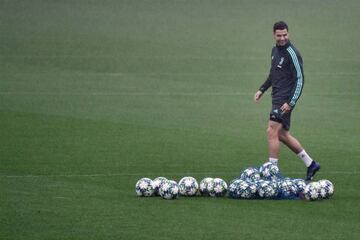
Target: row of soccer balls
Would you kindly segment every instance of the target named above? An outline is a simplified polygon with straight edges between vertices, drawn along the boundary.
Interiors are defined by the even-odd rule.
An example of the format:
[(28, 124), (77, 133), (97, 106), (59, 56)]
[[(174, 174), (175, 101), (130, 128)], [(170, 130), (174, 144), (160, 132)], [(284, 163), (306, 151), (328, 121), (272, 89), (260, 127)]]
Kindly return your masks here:
[(330, 198), (334, 192), (334, 187), (332, 183), (328, 180), (321, 180), (317, 182), (311, 182), (308, 184), (302, 179), (283, 178), (283, 179), (272, 180), (270, 181), (261, 179), (255, 182), (241, 179), (236, 179), (231, 182), (228, 190), (230, 198), (241, 199), (241, 198), (246, 199), (262, 198), (267, 199), (298, 199), (317, 200)]
[(211, 196), (216, 197), (225, 196), (227, 191), (228, 187), (226, 183), (223, 179), (217, 178), (205, 178), (201, 181), (199, 185), (196, 179), (192, 177), (183, 177), (178, 183), (173, 180), (169, 180), (164, 177), (158, 177), (153, 180), (149, 178), (143, 178), (139, 180), (136, 184), (136, 192), (138, 196), (143, 196), (147, 197), (152, 196), (160, 196), (166, 199), (176, 199), (179, 195), (186, 196), (195, 196), (199, 191), (202, 196)]
[(201, 181), (199, 185), (194, 177), (184, 177), (177, 183), (162, 177), (157, 178), (152, 181), (149, 179), (140, 179), (136, 185), (136, 191), (139, 196), (144, 196), (159, 195), (166, 199), (172, 199), (177, 198), (179, 194), (186, 196), (194, 196), (199, 191), (202, 196), (224, 196), (228, 190), (229, 198), (242, 199), (251, 199), (255, 198), (272, 199), (290, 199), (305, 198), (309, 200), (315, 200), (328, 198), (332, 196), (334, 192), (334, 185), (328, 180), (321, 180), (317, 182), (312, 182), (307, 185), (303, 179), (283, 178), (277, 165), (268, 161), (258, 168), (252, 167), (247, 168), (240, 173), (239, 177), (231, 181), (228, 187), (225, 181), (219, 178), (206, 178)]
[(248, 199), (255, 198), (280, 199), (294, 199), (305, 198), (309, 200), (316, 200), (328, 198), (332, 196), (334, 192), (334, 185), (328, 180), (321, 180), (317, 182), (312, 182), (308, 184), (302, 179), (293, 179), (282, 176), (277, 165), (270, 162), (267, 162), (258, 168), (250, 167), (241, 172), (239, 177), (231, 181), (229, 188), (229, 197), (234, 198), (244, 198)]
[(305, 198), (308, 200), (316, 200), (330, 198), (334, 192), (334, 185), (328, 180), (321, 180), (317, 182), (312, 182), (307, 185), (303, 179), (294, 179), (286, 178), (275, 181), (276, 180), (270, 181), (261, 179), (257, 182), (241, 179), (234, 179), (229, 185), (229, 189), (226, 182), (220, 178), (204, 178), (199, 185), (195, 178), (191, 177), (184, 177), (178, 183), (172, 180), (169, 180), (163, 177), (159, 177), (153, 180), (146, 178), (141, 178), (136, 184), (136, 192), (138, 196), (143, 196), (147, 197), (156, 195), (164, 198), (165, 199), (176, 199), (179, 195), (186, 196), (195, 196), (199, 191), (202, 196), (222, 197), (226, 195), (227, 191), (230, 198), (239, 199), (252, 199), (256, 198), (269, 199), (286, 199)]

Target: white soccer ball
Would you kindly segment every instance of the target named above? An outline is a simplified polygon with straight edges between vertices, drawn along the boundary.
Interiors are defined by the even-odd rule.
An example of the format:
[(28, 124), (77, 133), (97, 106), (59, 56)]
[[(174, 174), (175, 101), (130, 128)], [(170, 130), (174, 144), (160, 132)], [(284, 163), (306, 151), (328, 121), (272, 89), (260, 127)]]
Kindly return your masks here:
[(274, 183), (270, 181), (259, 181), (257, 185), (257, 191), (260, 198), (268, 198), (266, 199), (275, 198), (277, 195), (277, 187), (276, 183)]
[(189, 177), (184, 177), (180, 180), (178, 185), (179, 185), (180, 194), (186, 196), (195, 196), (199, 188), (199, 186), (195, 178), (191, 177), (187, 176)]
[(285, 178), (278, 182), (279, 189), (281, 198), (290, 199), (296, 198), (298, 195), (298, 189), (296, 184), (289, 178)]
[(240, 179), (235, 179), (231, 181), (230, 182), (228, 190), (229, 195), (227, 195), (231, 198), (235, 198), (236, 199), (240, 198), (240, 195), (238, 191), (239, 185), (239, 183)]
[[(210, 188), (209, 183), (210, 185), (212, 180), (213, 182), (213, 178), (208, 177), (201, 180), (201, 181), (199, 185), (199, 190), (201, 195), (205, 196), (209, 196), (210, 195), (209, 192), (212, 188)], [(208, 187), (209, 185), (209, 189)]]
[(317, 182), (310, 182), (310, 183), (306, 185), (304, 192), (305, 198), (308, 200), (312, 201), (321, 199), (320, 192), (321, 187), (319, 183)]
[(155, 188), (154, 184), (152, 180), (148, 178), (141, 178), (141, 179), (137, 181), (135, 188), (136, 188), (136, 193), (138, 196), (142, 196), (147, 197), (151, 196), (154, 194)]
[(271, 180), (270, 183), (274, 189), (275, 191), (275, 198), (277, 198), (279, 194), (279, 181), (277, 180)]
[(171, 180), (165, 180), (161, 185), (159, 189), (159, 193), (161, 197), (168, 200), (173, 199), (174, 199), (178, 198), (179, 194), (179, 189), (178, 185), (175, 181)]
[(166, 181), (168, 180), (164, 177), (158, 177), (153, 180), (154, 185), (155, 195), (159, 196), (160, 194), (159, 195), (159, 191), (161, 184), (162, 184)]
[(255, 197), (256, 196), (257, 188), (256, 184), (253, 182), (246, 181), (241, 179), (235, 179), (237, 180), (233, 180), (229, 186), (228, 193), (229, 191), (229, 197), (232, 198), (239, 199), (241, 198), (246, 199), (250, 199)]
[(293, 181), (295, 184), (297, 188), (297, 196), (301, 198), (304, 198), (304, 193), (306, 185), (306, 184), (305, 180), (301, 179), (293, 179)]
[(243, 180), (239, 179), (235, 179), (231, 181), (229, 185), (228, 192), (229, 192), (229, 196), (230, 198), (239, 199), (241, 196), (240, 185)]
[(265, 162), (259, 169), (260, 175), (267, 180), (277, 179), (279, 177), (280, 171), (277, 165), (270, 162)]
[(259, 181), (261, 179), (259, 171), (255, 168), (251, 167), (246, 169), (241, 173), (240, 177), (241, 179), (246, 181), (255, 182)]
[(334, 187), (331, 181), (323, 179), (325, 180), (323, 180), (318, 181), (318, 182), (320, 186), (320, 197), (324, 199), (329, 198), (333, 195), (334, 191)]
[(218, 178), (214, 178), (210, 183), (208, 186), (211, 186), (211, 189), (207, 189), (209, 190), (209, 195), (213, 197), (220, 197), (225, 196), (225, 195), (227, 191), (227, 183), (222, 179)]

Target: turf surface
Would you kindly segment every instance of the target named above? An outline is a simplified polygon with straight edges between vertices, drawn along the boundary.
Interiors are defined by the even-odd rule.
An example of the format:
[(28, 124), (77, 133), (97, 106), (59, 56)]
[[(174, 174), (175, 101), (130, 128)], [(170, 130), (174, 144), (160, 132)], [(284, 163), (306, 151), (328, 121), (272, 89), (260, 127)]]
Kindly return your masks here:
[[(359, 111), (360, 46), (359, 1), (103, 1), (13, 1), (1, 0), (0, 15), (0, 212), (0, 239), (275, 239), (357, 239), (360, 234), (359, 220), (360, 142)], [(305, 65), (305, 85), (303, 94), (293, 115), (291, 132), (299, 138), (309, 153), (323, 165), (317, 177), (331, 180), (336, 187), (333, 199), (319, 202), (293, 201), (239, 201), (226, 198), (181, 198), (175, 201), (135, 197), (134, 185), (139, 178), (163, 176), (177, 180), (188, 174), (199, 179), (209, 176), (232, 180), (244, 167), (262, 164), (268, 156), (265, 131), (270, 105), (269, 94), (258, 104), (253, 103), (252, 96), (265, 78), (269, 67), (269, 55), (273, 42), (271, 34), (272, 24), (281, 18), (289, 23), (292, 41), (302, 54)], [(302, 178), (306, 172), (302, 162), (283, 146), (281, 153), (280, 168), (285, 176)]]

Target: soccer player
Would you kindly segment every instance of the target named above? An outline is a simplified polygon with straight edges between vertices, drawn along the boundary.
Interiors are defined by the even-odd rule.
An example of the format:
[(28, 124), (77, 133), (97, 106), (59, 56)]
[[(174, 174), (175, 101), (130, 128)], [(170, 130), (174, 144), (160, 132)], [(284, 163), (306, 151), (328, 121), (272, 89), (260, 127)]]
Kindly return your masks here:
[(302, 159), (307, 168), (306, 181), (312, 180), (316, 172), (320, 169), (320, 165), (312, 159), (304, 149), (298, 140), (289, 133), (291, 114), (302, 92), (304, 83), (303, 64), (302, 58), (298, 50), (292, 44), (289, 39), (288, 25), (282, 21), (275, 23), (273, 27), (273, 35), (276, 45), (272, 48), (271, 59), (271, 68), (268, 77), (255, 94), (254, 99), (257, 104), (264, 93), (268, 88), (272, 87), (272, 108), (270, 114), (267, 131), (269, 154), (269, 161), (275, 164), (278, 162), (279, 155), (280, 141), (284, 144)]

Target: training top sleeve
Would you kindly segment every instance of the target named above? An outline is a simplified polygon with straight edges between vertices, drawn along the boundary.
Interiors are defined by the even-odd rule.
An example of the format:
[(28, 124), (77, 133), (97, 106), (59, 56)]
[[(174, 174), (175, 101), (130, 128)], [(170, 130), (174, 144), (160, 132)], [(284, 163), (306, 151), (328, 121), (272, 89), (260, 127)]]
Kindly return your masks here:
[[(263, 93), (269, 88), (270, 88), (270, 87), (272, 84), (270, 74), (271, 74), (270, 72), (267, 78), (264, 83), (260, 86), (259, 90)], [(270, 66), (272, 63), (272, 61), (274, 49), (275, 47), (272, 48), (271, 57), (271, 62)], [(270, 71), (271, 73), (271, 68)]]
[(287, 49), (287, 50), (290, 56), (291, 62), (291, 68), (293, 73), (293, 77), (296, 81), (290, 95), (290, 97), (288, 100), (288, 104), (293, 108), (296, 104), (301, 95), (304, 83), (303, 66), (303, 62), (301, 57), (290, 45)]
[(269, 75), (265, 81), (261, 86), (259, 89), (263, 94), (271, 85), (270, 73)]

